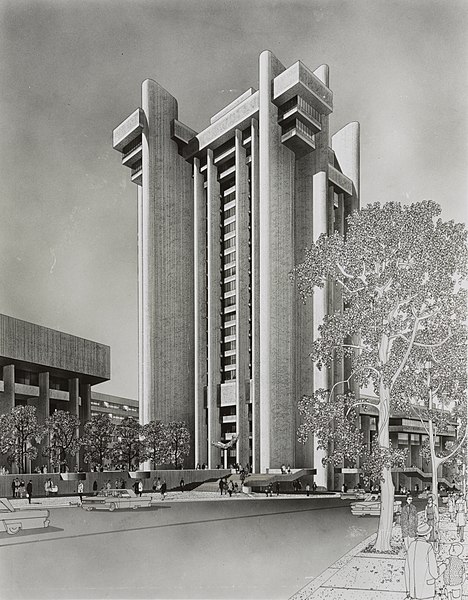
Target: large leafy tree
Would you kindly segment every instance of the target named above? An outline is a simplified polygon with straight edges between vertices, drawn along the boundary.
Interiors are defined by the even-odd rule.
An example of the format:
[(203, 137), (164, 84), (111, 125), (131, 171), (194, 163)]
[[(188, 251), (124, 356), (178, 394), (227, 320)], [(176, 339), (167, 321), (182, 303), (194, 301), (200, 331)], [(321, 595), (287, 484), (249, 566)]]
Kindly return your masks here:
[(39, 443), (44, 434), (44, 430), (38, 423), (36, 415), (36, 408), (32, 406), (16, 406), (8, 413), (0, 416), (0, 452), (7, 455), (8, 460), (17, 464), (20, 473), (26, 473), (26, 459), (32, 460), (36, 458), (37, 454), (37, 449), (34, 445), (34, 441)]
[(167, 445), (168, 454), (167, 455), (168, 462), (172, 463), (177, 469), (183, 462), (183, 458), (189, 454), (190, 450), (190, 433), (184, 421), (177, 422), (173, 421), (165, 425)]
[[(394, 401), (400, 411), (404, 411), (419, 419), (427, 435), (423, 448), (423, 457), (430, 461), (432, 470), (432, 491), (437, 494), (438, 486), (438, 468), (453, 459), (459, 459), (465, 452), (467, 433), (467, 334), (465, 317), (461, 306), (451, 314), (454, 318), (444, 323), (445, 315), (431, 323), (431, 339), (427, 339), (425, 345), (417, 345), (411, 354), (394, 389)], [(455, 437), (444, 448), (436, 446), (436, 436), (445, 435), (454, 430)]]
[(81, 444), (78, 435), (78, 429), (80, 422), (77, 416), (62, 410), (56, 410), (45, 422), (48, 433), (49, 443), (44, 452), (49, 456), (50, 463), (61, 471), (65, 470), (69, 459), (75, 456), (79, 449)]
[[(346, 358), (352, 369), (345, 382), (338, 382), (329, 390), (320, 390), (303, 403), (303, 411), (308, 412), (307, 403), (325, 407), (338, 401), (335, 391), (338, 384), (348, 386), (352, 380), (361, 387), (372, 385), (376, 395), (379, 418), (376, 453), (381, 475), (381, 512), (375, 548), (382, 551), (389, 549), (393, 519), (394, 488), (390, 471), (396, 460), (390, 444), (389, 421), (391, 410), (400, 407), (402, 380), (411, 377), (413, 357), (422, 349), (429, 351), (443, 345), (455, 337), (455, 323), (466, 318), (466, 290), (462, 287), (467, 275), (467, 233), (463, 224), (444, 222), (439, 218), (441, 208), (431, 200), (405, 206), (395, 203), (370, 205), (348, 217), (346, 238), (337, 233), (330, 236), (322, 235), (306, 253), (304, 262), (295, 268), (294, 277), (304, 299), (313, 295), (314, 288), (323, 286), (331, 279), (341, 290), (344, 308), (326, 316), (320, 330), (320, 337), (314, 342), (311, 355), (318, 368), (330, 368), (334, 360)], [(346, 428), (345, 420), (353, 420), (353, 407), (359, 400), (348, 401), (348, 406), (336, 413), (336, 426)], [(316, 433), (321, 424), (312, 418), (308, 422), (308, 431)], [(336, 452), (342, 447), (338, 438)]]
[(144, 439), (145, 451), (147, 458), (151, 460), (154, 468), (158, 465), (165, 463), (168, 459), (169, 451), (167, 428), (161, 421), (151, 421), (142, 427), (142, 435)]
[(133, 463), (141, 461), (145, 459), (144, 445), (142, 439), (142, 426), (136, 420), (131, 417), (126, 417), (115, 427), (115, 439), (113, 453), (115, 463), (122, 466), (126, 466), (130, 472)]
[(111, 459), (113, 455), (113, 451), (112, 444), (114, 439), (116, 426), (112, 422), (108, 414), (97, 414), (92, 416), (90, 421), (85, 424), (82, 439), (82, 445), (84, 449), (84, 458), (86, 462), (95, 465), (100, 466), (104, 465), (105, 461)]

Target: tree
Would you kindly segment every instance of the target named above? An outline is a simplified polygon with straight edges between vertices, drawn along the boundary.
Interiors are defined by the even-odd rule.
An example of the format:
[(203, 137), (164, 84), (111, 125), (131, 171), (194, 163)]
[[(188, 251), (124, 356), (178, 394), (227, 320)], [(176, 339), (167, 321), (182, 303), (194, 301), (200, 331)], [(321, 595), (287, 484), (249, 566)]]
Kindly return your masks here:
[[(444, 222), (439, 218), (441, 208), (431, 200), (405, 206), (395, 203), (370, 205), (348, 217), (346, 239), (337, 233), (330, 236), (322, 235), (306, 253), (304, 262), (296, 267), (292, 275), (303, 298), (311, 297), (315, 287), (322, 287), (330, 279), (341, 290), (344, 308), (326, 317), (320, 329), (320, 337), (313, 344), (311, 356), (319, 368), (330, 368), (334, 360), (347, 358), (351, 366), (350, 374), (345, 381), (334, 384), (331, 389), (318, 391), (312, 397), (312, 403), (319, 402), (324, 406), (337, 402), (335, 390), (338, 385), (349, 386), (351, 379), (360, 387), (372, 385), (377, 398), (376, 407), (379, 413), (377, 457), (381, 470), (381, 512), (375, 548), (380, 551), (389, 550), (393, 518), (394, 487), (390, 471), (395, 458), (390, 444), (389, 421), (391, 410), (400, 404), (399, 384), (405, 369), (409, 378), (412, 357), (421, 348), (429, 350), (454, 337), (454, 325), (463, 313), (466, 320), (466, 291), (462, 286), (467, 276), (467, 233), (463, 224)], [(337, 416), (337, 426), (342, 427), (345, 419), (351, 419), (347, 409)], [(310, 420), (308, 432), (316, 432), (316, 422)]]
[(129, 471), (131, 470), (133, 461), (140, 461), (145, 459), (144, 445), (141, 439), (142, 433), (142, 427), (133, 417), (126, 417), (115, 427), (115, 438), (113, 455), (115, 462), (122, 465), (126, 465)]
[[(441, 465), (464, 454), (467, 436), (467, 333), (465, 316), (460, 306), (452, 313), (455, 318), (449, 323), (443, 323), (443, 317), (430, 325), (433, 339), (440, 339), (439, 343), (428, 343), (423, 346), (417, 346), (411, 354), (394, 390), (395, 402), (399, 409), (407, 412), (419, 419), (427, 435), (427, 440), (423, 446), (423, 457), (430, 460), (432, 469), (432, 490), (435, 495), (438, 490), (438, 470)], [(447, 433), (456, 424), (456, 438), (449, 442), (445, 448), (436, 449), (436, 435)], [(439, 332), (435, 330), (441, 328)]]
[(113, 453), (112, 444), (115, 434), (115, 426), (112, 422), (108, 414), (98, 414), (92, 416), (90, 421), (85, 424), (82, 439), (82, 445), (84, 448), (84, 458), (87, 463), (102, 466), (104, 462), (112, 457)]
[(9, 414), (0, 415), (0, 452), (7, 455), (9, 461), (17, 464), (20, 473), (26, 473), (26, 459), (33, 460), (37, 455), (37, 449), (32, 443), (40, 441), (44, 434), (44, 430), (38, 425), (36, 414), (36, 408), (32, 406), (15, 406)]
[(178, 468), (180, 461), (183, 461), (183, 457), (189, 454), (190, 450), (190, 433), (184, 421), (178, 422), (173, 421), (165, 425), (168, 453), (168, 461)]
[(68, 463), (68, 458), (76, 455), (81, 445), (78, 436), (78, 429), (80, 422), (77, 416), (66, 411), (56, 410), (51, 416), (46, 419), (46, 428), (49, 434), (49, 444), (44, 451), (49, 457), (50, 463), (60, 471), (64, 470)]
[(147, 458), (152, 460), (153, 468), (160, 464), (167, 462), (169, 455), (167, 428), (161, 421), (151, 421), (142, 427), (142, 435), (144, 439), (145, 451)]

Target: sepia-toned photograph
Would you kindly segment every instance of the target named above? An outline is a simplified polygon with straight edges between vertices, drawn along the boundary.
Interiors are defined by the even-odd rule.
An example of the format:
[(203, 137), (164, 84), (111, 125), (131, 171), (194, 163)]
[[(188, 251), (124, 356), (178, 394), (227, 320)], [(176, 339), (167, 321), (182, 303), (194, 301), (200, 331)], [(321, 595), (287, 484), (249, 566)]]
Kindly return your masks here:
[(457, 0), (0, 0), (0, 599), (9, 600), (453, 600), (468, 599), (468, 175), (468, 3)]

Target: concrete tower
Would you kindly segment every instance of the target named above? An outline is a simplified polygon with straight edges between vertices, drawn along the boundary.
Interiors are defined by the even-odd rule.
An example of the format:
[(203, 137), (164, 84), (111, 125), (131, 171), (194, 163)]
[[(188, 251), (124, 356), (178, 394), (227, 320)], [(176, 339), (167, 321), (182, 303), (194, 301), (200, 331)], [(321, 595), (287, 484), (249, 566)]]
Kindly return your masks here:
[[(329, 387), (347, 366), (337, 364), (333, 373), (315, 372), (308, 355), (322, 319), (331, 310), (340, 310), (341, 298), (335, 289), (318, 290), (312, 302), (303, 305), (288, 277), (293, 267), (304, 259), (304, 250), (323, 233), (344, 232), (345, 217), (359, 204), (359, 126), (354, 122), (330, 138), (329, 120), (334, 105), (326, 64), (312, 71), (299, 61), (286, 69), (269, 50), (260, 54), (258, 91), (252, 87), (211, 118), (209, 126), (198, 134), (178, 121), (176, 101), (153, 81), (143, 83), (143, 106), (114, 131), (114, 147), (124, 153), (123, 162), (132, 168), (132, 178), (139, 186), (140, 380), (141, 421), (157, 418), (183, 418), (193, 425), (194, 460), (212, 467), (222, 463), (250, 463), (257, 472), (285, 464), (317, 468), (317, 483), (327, 488), (333, 475), (321, 466), (322, 453), (312, 441), (304, 446), (297, 442), (297, 428), (300, 422), (296, 406), (301, 397), (320, 387)], [(223, 454), (211, 442), (232, 440), (238, 440)]]

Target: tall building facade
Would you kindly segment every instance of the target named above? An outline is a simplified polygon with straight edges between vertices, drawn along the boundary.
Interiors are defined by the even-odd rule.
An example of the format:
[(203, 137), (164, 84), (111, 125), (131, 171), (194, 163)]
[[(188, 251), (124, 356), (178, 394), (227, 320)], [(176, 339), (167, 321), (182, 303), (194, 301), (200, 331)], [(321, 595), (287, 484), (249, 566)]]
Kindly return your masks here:
[[(334, 106), (326, 64), (312, 71), (299, 61), (286, 69), (269, 50), (260, 54), (258, 90), (251, 88), (212, 117), (209, 126), (198, 134), (180, 121), (176, 100), (156, 82), (147, 79), (142, 85), (142, 105), (113, 131), (113, 147), (122, 153), (122, 163), (131, 169), (131, 179), (138, 185), (139, 357), (139, 392), (140, 420), (144, 423), (153, 418), (186, 420), (193, 434), (194, 461), (214, 467), (225, 459), (230, 463), (250, 463), (256, 473), (285, 464), (298, 467), (317, 467), (317, 484), (327, 486), (327, 474), (313, 440), (305, 445), (297, 443), (297, 400), (319, 387), (329, 387), (333, 378), (342, 376), (346, 365), (336, 365), (333, 372), (315, 372), (308, 355), (323, 317), (341, 302), (338, 292), (331, 287), (318, 291), (310, 304), (303, 304), (288, 277), (293, 267), (303, 259), (304, 251), (321, 233), (345, 232), (345, 217), (359, 205), (359, 123), (350, 123), (331, 137), (328, 120)], [(221, 456), (221, 450), (211, 442), (228, 442), (234, 437), (238, 440)]]

